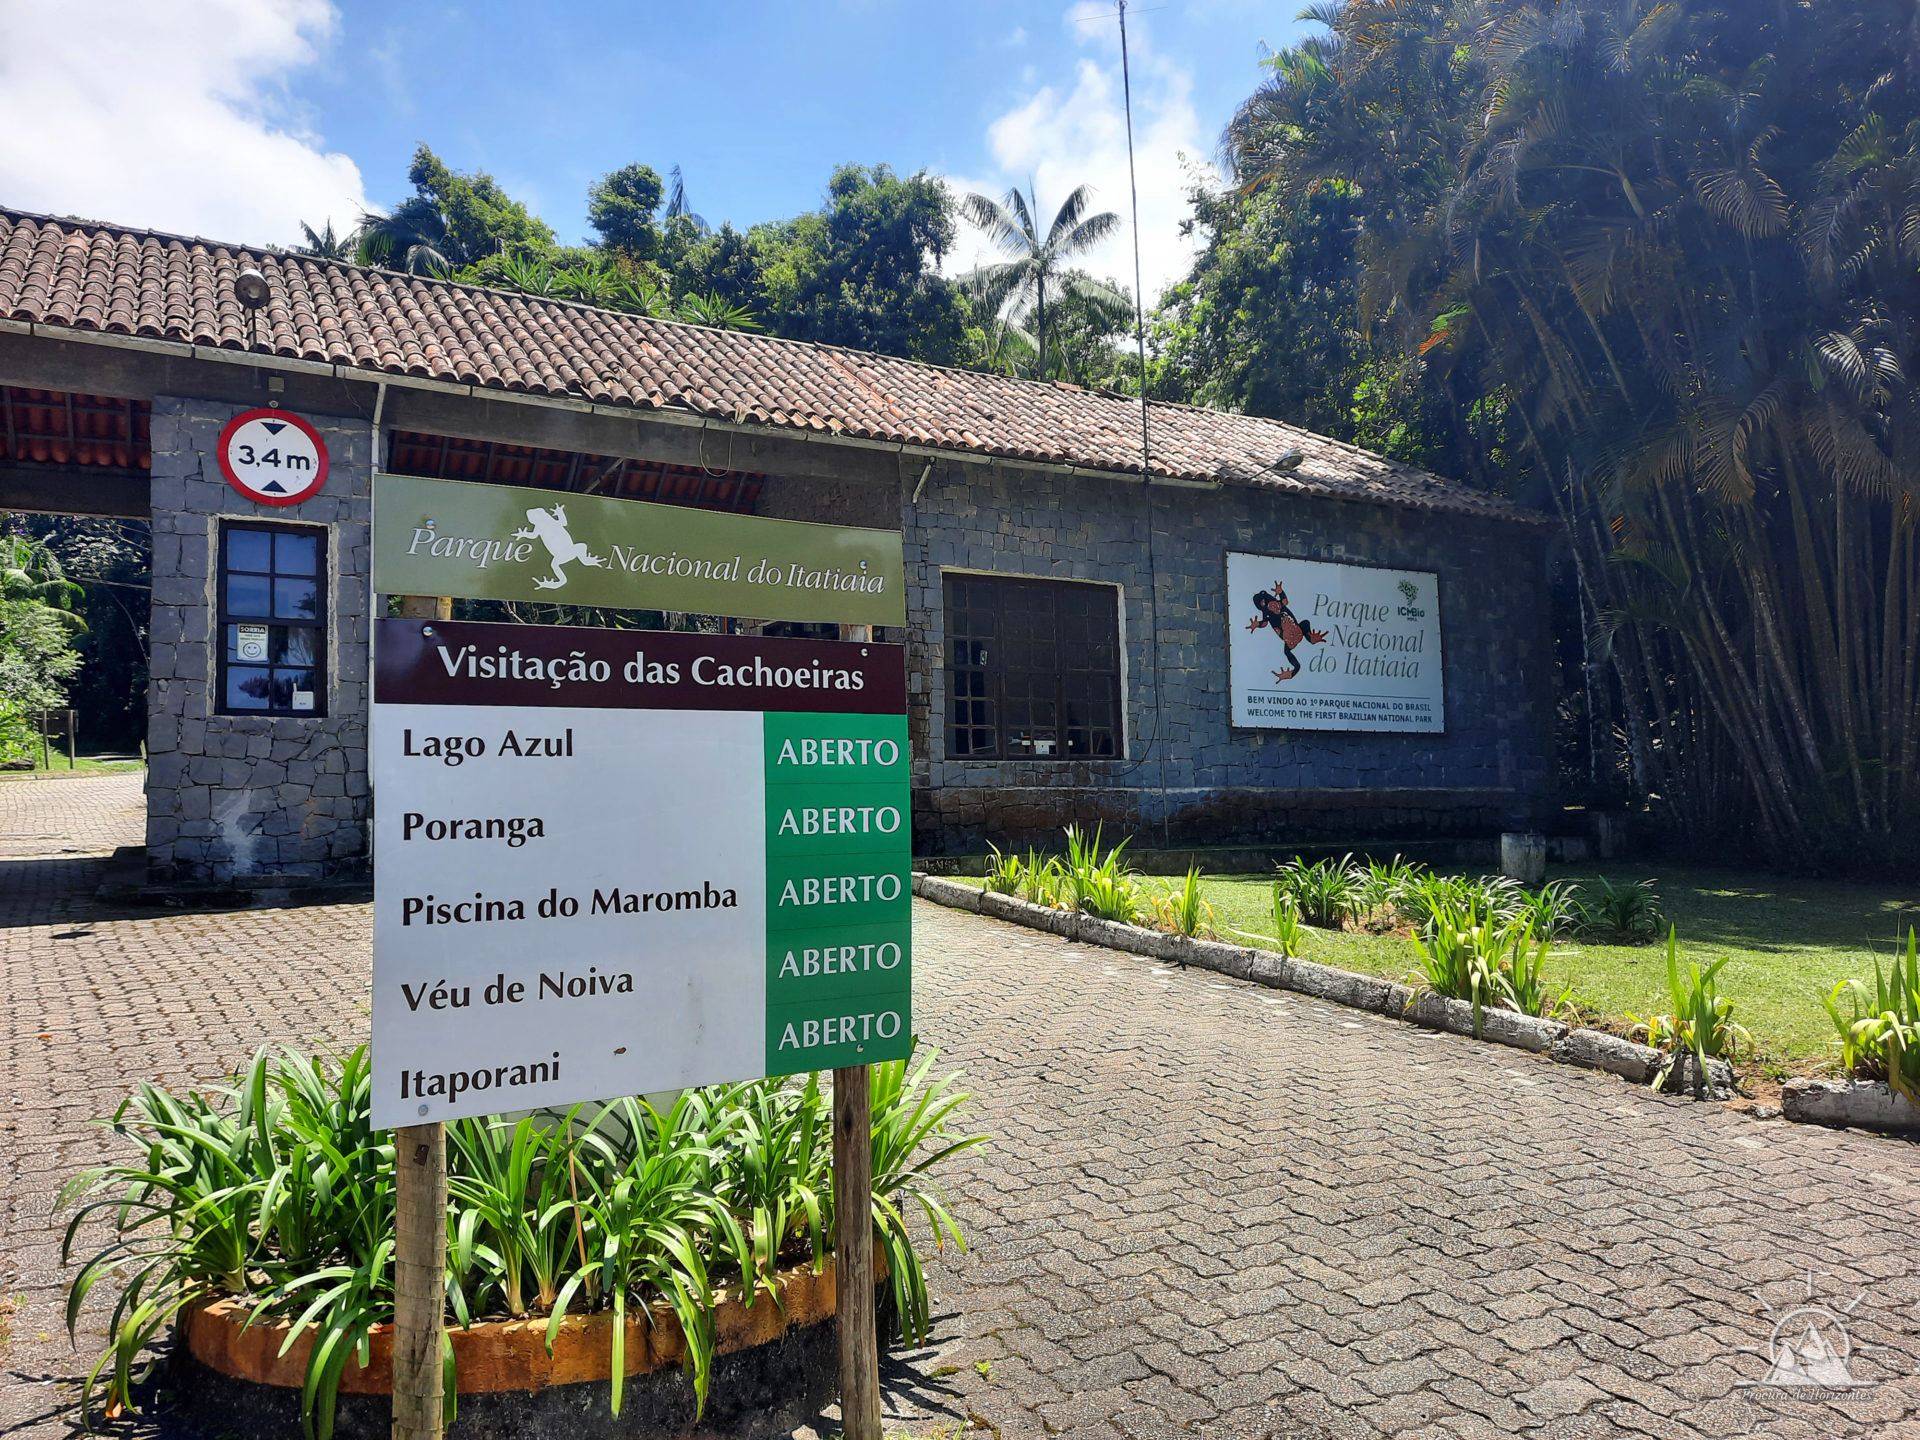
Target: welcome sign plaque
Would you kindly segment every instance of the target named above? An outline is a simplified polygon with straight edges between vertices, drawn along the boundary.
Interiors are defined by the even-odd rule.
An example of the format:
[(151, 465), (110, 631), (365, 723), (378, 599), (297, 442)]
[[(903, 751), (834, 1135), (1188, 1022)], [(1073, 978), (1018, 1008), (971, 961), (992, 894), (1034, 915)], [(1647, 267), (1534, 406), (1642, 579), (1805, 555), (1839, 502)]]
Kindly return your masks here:
[(375, 821), (374, 1124), (395, 1126), (899, 1058), (911, 1047), (910, 828), (903, 649), (870, 643), (388, 619), (377, 622), (373, 754)]
[(1438, 576), (1434, 573), (1231, 552), (1226, 555), (1232, 724), (1237, 727), (1301, 730), (1439, 733), (1445, 731), (1444, 684)]

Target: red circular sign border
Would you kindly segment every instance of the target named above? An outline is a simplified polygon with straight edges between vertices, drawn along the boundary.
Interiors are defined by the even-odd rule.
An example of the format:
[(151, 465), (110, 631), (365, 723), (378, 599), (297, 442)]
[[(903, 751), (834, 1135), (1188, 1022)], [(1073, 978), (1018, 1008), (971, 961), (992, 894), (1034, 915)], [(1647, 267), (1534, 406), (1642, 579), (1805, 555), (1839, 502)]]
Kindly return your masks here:
[[(311, 497), (323, 487), (330, 470), (330, 455), (323, 439), (309, 422), (291, 412), (270, 408), (257, 408), (235, 415), (222, 430), (217, 445), (217, 459), (223, 474), (230, 486), (245, 498), (257, 504), (279, 507), (298, 504)], [(318, 458), (317, 475), (306, 488), (283, 498), (269, 498), (254, 493), (238, 478), (229, 460), (228, 451), (232, 437), (239, 428), (252, 420), (270, 418), (290, 423), (303, 432), (313, 443)]]

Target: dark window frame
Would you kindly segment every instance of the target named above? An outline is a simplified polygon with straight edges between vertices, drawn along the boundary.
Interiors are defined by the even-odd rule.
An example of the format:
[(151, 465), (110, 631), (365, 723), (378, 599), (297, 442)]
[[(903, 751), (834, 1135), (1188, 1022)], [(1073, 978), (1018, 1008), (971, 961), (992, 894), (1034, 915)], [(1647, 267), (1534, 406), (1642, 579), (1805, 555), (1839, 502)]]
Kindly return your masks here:
[(1126, 758), (1124, 673), (1119, 588), (1101, 583), (950, 571), (943, 573), (946, 759), (953, 760), (1028, 760), (1066, 762)]
[[(329, 535), (327, 526), (248, 518), (222, 518), (216, 539), (214, 648), (216, 661), (213, 713), (223, 716), (268, 718), (323, 719), (328, 716), (328, 644), (330, 632)], [(315, 617), (312, 621), (274, 615), (240, 614), (228, 609), (230, 537), (237, 532), (288, 534), (315, 540)], [(240, 624), (264, 624), (270, 627), (302, 628), (313, 633), (312, 663), (299, 666), (267, 663), (267, 671), (305, 669), (312, 673), (314, 705), (309, 711), (274, 707), (271, 697), (264, 708), (237, 708), (228, 703), (229, 668), (236, 663), (228, 657), (228, 626)], [(245, 568), (238, 573), (268, 576), (270, 592), (281, 572), (272, 567), (265, 572)]]

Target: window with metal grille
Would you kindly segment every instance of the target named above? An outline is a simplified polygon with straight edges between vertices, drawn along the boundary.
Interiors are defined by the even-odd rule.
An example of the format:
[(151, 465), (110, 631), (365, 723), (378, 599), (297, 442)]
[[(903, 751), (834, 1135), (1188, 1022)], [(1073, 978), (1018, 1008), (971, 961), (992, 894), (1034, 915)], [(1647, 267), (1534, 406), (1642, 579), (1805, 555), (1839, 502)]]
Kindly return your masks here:
[(218, 714), (325, 715), (326, 595), (325, 534), (323, 529), (248, 521), (223, 523), (220, 531)]
[(1109, 586), (951, 574), (945, 577), (946, 670), (948, 703), (946, 752), (949, 758), (1066, 758), (1119, 756), (1121, 716), (1117, 592)]

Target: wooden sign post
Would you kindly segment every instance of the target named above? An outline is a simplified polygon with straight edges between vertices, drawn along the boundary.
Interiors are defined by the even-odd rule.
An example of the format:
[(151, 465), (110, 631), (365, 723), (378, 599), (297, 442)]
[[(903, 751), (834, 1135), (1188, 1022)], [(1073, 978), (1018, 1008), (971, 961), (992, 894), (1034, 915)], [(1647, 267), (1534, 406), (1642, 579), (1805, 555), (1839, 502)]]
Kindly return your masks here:
[[(395, 1342), (393, 1355), (392, 1440), (440, 1440), (444, 1429), (443, 1354), (446, 1294), (446, 1218), (448, 1202), (445, 1123), (434, 1122), (395, 1129)], [(451, 616), (451, 597), (399, 596), (402, 617), (444, 621)]]
[[(871, 1213), (872, 1169), (870, 1066), (862, 1065), (834, 1069), (833, 1175), (836, 1224), (836, 1307), (843, 1440), (882, 1440), (881, 1405), (878, 1382), (878, 1341), (875, 1311)], [(870, 642), (873, 631), (867, 626), (841, 626), (841, 637), (849, 641)]]

